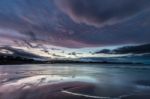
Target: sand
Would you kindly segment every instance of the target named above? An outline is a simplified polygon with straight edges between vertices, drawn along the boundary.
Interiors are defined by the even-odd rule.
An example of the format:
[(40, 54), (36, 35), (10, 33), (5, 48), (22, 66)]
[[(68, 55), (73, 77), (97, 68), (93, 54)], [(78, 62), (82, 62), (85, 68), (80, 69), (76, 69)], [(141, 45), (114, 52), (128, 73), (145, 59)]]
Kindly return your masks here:
[(40, 86), (36, 86), (32, 87), (25, 86), (20, 89), (19, 89), (12, 91), (5, 92), (5, 94), (3, 93), (0, 94), (0, 99), (91, 99), (83, 96), (79, 96), (68, 94), (62, 91), (66, 91), (78, 93), (84, 93), (88, 94), (93, 93), (94, 87), (95, 87), (94, 85), (90, 83), (80, 82), (61, 82), (63, 83), (52, 84)]

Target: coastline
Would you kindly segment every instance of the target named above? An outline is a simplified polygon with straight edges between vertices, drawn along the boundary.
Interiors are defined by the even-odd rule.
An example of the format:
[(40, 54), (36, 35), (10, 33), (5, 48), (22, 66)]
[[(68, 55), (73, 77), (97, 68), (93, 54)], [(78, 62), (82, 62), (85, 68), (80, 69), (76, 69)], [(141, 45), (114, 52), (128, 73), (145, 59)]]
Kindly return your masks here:
[(125, 66), (121, 64), (119, 68), (113, 67), (104, 67), (108, 65), (94, 65), (92, 66), (91, 64), (87, 65), (89, 66), (80, 64), (81, 65), (70, 64), (66, 64), (64, 67), (62, 64), (50, 65), (34, 65), (30, 64), (32, 65), (24, 65), (20, 66), (20, 65), (12, 66), (1, 67), (2, 71), (0, 76), (2, 81), (0, 84), (0, 99), (150, 99), (149, 93), (150, 91), (150, 81), (149, 76), (150, 72), (149, 71), (150, 69), (145, 69), (136, 67), (130, 68), (127, 69), (126, 66), (122, 68), (121, 66)]

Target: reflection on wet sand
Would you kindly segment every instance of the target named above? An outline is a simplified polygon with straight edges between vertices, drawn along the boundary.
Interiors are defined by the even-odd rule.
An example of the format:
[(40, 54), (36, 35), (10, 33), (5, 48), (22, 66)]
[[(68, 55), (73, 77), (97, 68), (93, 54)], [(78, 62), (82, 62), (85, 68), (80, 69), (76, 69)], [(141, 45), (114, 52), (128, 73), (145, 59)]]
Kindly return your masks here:
[[(112, 66), (105, 66), (93, 65), (87, 66), (83, 65), (61, 66), (60, 65), (56, 66), (32, 66), (28, 66), (27, 65), (20, 67), (16, 66), (12, 67), (8, 66), (4, 67), (5, 66), (0, 66), (0, 99), (150, 99), (150, 79), (149, 77), (150, 73), (150, 69), (137, 69), (137, 67), (128, 68), (125, 66), (121, 67), (121, 66), (116, 67)], [(150, 68), (148, 67), (143, 67), (146, 68)]]
[(86, 92), (89, 94), (93, 92), (95, 85), (87, 81), (91, 79), (87, 77), (84, 78), (84, 77), (71, 78), (69, 77), (51, 76), (47, 75), (41, 75), (39, 76), (35, 76), (21, 79), (12, 81), (10, 82), (4, 83), (0, 85), (0, 99), (71, 99), (69, 98), (74, 99), (74, 98), (76, 99), (80, 97), (81, 96), (76, 96), (68, 94), (63, 92), (65, 90), (77, 92)]

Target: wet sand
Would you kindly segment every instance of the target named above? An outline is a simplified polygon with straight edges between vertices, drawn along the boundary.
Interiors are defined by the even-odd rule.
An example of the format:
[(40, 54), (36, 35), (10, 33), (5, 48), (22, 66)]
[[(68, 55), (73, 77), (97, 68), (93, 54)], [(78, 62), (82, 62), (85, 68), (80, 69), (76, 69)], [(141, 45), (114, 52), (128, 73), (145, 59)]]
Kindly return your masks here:
[(150, 99), (150, 95), (134, 95), (130, 96), (123, 98), (121, 99)]
[[(116, 97), (110, 97), (96, 96), (94, 95), (96, 90), (96, 86), (94, 83), (79, 81), (62, 81), (64, 82), (60, 82), (49, 84), (40, 85), (31, 83), (25, 83), (15, 84), (15, 82), (11, 83), (7, 83), (0, 86), (0, 99), (150, 99), (150, 95), (149, 93), (141, 94), (132, 94), (124, 95)], [(138, 84), (144, 86), (150, 87), (149, 84), (150, 82), (148, 81), (136, 81), (135, 84)], [(105, 89), (101, 89), (101, 92), (102, 94)], [(23, 79), (25, 79), (24, 77)], [(27, 77), (26, 79), (28, 79)], [(41, 81), (40, 82), (41, 84)]]
[(145, 86), (150, 87), (150, 80), (140, 80), (135, 82), (136, 84)]
[[(21, 66), (4, 67), (0, 67), (2, 71), (0, 71), (0, 99), (150, 99), (150, 71), (149, 67), (143, 67), (148, 69), (142, 69), (142, 67), (133, 67), (129, 66), (129, 68), (126, 66), (120, 67), (122, 66), (116, 67), (103, 67), (92, 65), (94, 66), (86, 66), (82, 65), (82, 67), (77, 65), (70, 66), (58, 66), (58, 68), (56, 64), (56, 66), (33, 66), (35, 67), (29, 66), (25, 66), (19, 67)], [(17, 73), (15, 72), (18, 71)]]
[[(85, 93), (89, 94), (93, 93), (93, 91), (95, 87), (94, 85), (90, 83), (80, 82), (64, 82), (62, 83), (52, 84), (40, 86), (32, 86), (27, 84), (24, 86), (20, 86), (20, 87), (13, 90), (13, 89), (10, 90), (4, 89), (8, 92), (3, 92), (1, 89), (0, 98), (1, 99), (91, 99), (83, 96), (72, 95), (64, 92), (65, 91), (77, 93)], [(6, 86), (5, 88), (7, 88)], [(29, 87), (30, 86), (32, 87)]]

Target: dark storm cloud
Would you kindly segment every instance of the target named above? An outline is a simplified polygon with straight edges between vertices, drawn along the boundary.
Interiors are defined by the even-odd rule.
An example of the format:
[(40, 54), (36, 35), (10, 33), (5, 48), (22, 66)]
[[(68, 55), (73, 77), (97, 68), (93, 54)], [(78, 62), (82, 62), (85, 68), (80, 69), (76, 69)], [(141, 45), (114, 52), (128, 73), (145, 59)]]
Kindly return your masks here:
[[(47, 44), (72, 48), (100, 46), (112, 45), (148, 43), (150, 42), (150, 11), (148, 10), (148, 6), (150, 2), (149, 0), (0, 0), (0, 45), (8, 45), (13, 43), (6, 42), (12, 40), (15, 44), (20, 46), (35, 47), (42, 47), (37, 45)], [(104, 26), (99, 28), (93, 26)], [(109, 24), (113, 24), (114, 25), (106, 26)], [(38, 44), (33, 46), (32, 43)], [(84, 24), (77, 24), (79, 23), (86, 23)], [(68, 15), (71, 17), (69, 19)]]
[[(58, 10), (53, 0), (1, 0), (0, 3), (0, 38), (4, 38), (17, 42), (24, 42), (22, 43), (23, 45), (21, 46), (30, 46), (31, 48), (31, 44), (32, 42), (41, 43), (59, 46), (68, 47), (82, 47), (87, 46), (89, 45), (84, 42), (83, 44), (82, 41), (74, 40), (74, 38), (69, 36), (74, 33), (73, 30), (72, 30), (66, 27), (71, 25), (73, 26), (69, 19), (65, 19), (67, 18), (59, 11)], [(65, 21), (68, 21), (68, 25), (67, 23), (66, 26), (61, 25), (67, 22)]]
[(55, 0), (56, 3), (60, 9), (68, 15), (72, 19), (76, 22), (79, 23), (84, 23), (88, 25), (100, 26), (111, 25), (127, 19), (135, 15), (148, 8), (149, 8), (150, 1), (148, 0)]
[(128, 46), (120, 48), (113, 50), (113, 53), (120, 54), (130, 54), (128, 53), (135, 54), (139, 54), (146, 53), (150, 53), (150, 44), (143, 44), (145, 45), (132, 46)]
[(29, 43), (33, 41), (44, 41), (48, 42), (50, 37), (57, 36), (53, 33), (55, 32), (53, 28), (55, 26), (57, 26), (57, 24), (55, 24), (57, 20), (55, 15), (57, 12), (55, 9), (53, 12), (54, 5), (52, 0), (30, 0), (1, 0), (0, 3), (0, 35), (6, 38), (11, 39), (18, 39), (24, 41), (28, 41)]
[(111, 50), (109, 49), (104, 49), (96, 52), (94, 52), (98, 54), (99, 53), (112, 54), (141, 54), (150, 53), (150, 44), (141, 44), (143, 45), (139, 45), (127, 46), (122, 47)]
[[(5, 47), (0, 47), (0, 50), (4, 49), (9, 51), (12, 52), (15, 57), (17, 56), (27, 58), (42, 58), (42, 57), (29, 52), (23, 51), (25, 50), (17, 49), (7, 46), (3, 46)], [(3, 55), (1, 52), (0, 55)], [(7, 55), (7, 54), (6, 53), (6, 55)]]

